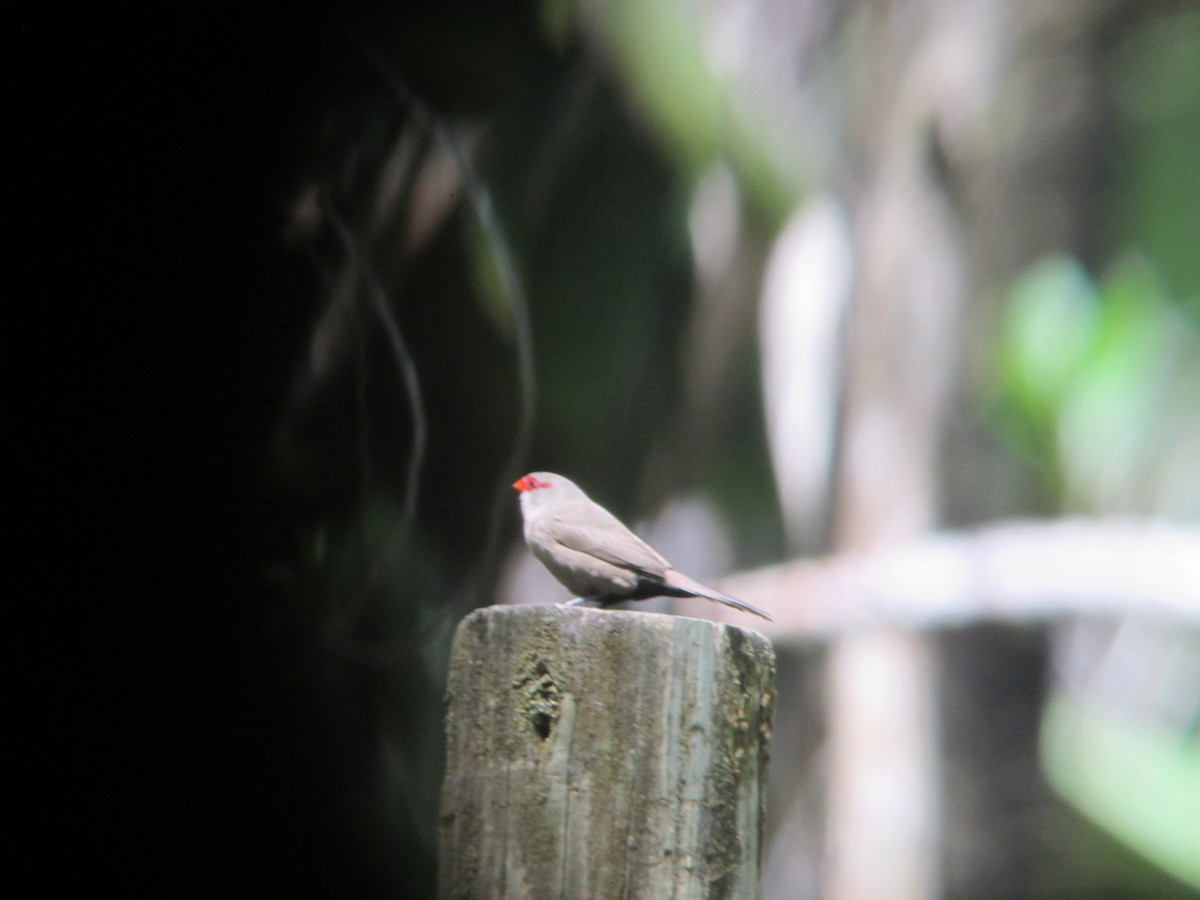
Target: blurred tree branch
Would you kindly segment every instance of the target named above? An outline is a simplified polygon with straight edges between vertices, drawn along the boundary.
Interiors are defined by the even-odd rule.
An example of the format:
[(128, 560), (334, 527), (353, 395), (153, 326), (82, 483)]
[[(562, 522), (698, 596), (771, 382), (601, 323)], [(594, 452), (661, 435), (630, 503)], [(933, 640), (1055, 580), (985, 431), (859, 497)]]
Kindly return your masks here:
[(866, 627), (895, 626), (924, 629), (967, 624), (985, 620), (1031, 622), (1066, 615), (1130, 615), (1153, 616), (1200, 624), (1200, 530), (1147, 519), (1069, 519), (1049, 522), (1028, 521), (994, 525), (968, 533), (944, 533), (891, 549), (793, 562), (738, 574), (725, 580), (721, 587), (771, 611), (777, 620), (765, 630), (776, 640), (821, 639)]

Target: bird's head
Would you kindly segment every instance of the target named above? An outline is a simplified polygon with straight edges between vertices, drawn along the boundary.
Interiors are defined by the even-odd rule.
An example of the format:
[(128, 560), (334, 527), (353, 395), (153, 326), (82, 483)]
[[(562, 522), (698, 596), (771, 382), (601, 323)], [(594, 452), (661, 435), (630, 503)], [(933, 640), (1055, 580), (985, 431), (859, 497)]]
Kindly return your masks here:
[[(541, 489), (552, 488), (552, 483), (545, 479), (548, 473), (535, 473), (526, 475), (514, 482), (512, 486), (519, 492), (524, 493)], [(539, 475), (544, 477), (539, 479)]]
[(534, 472), (524, 476), (513, 483), (512, 487), (520, 493), (521, 509), (525, 517), (545, 508), (561, 508), (562, 504), (586, 496), (575, 484), (563, 476), (548, 472)]

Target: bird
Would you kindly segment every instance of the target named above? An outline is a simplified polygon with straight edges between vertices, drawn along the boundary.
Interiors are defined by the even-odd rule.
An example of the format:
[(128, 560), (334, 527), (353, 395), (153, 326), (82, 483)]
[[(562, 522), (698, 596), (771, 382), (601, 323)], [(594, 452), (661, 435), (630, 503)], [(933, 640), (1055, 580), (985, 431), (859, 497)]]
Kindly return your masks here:
[(607, 606), (627, 600), (639, 600), (654, 597), (701, 597), (773, 622), (771, 614), (730, 595), (707, 586), (674, 569), (666, 559), (566, 477), (550, 472), (534, 472), (521, 477), (511, 486), (519, 492), (525, 540), (532, 553), (575, 597), (561, 605), (572, 606), (592, 601)]

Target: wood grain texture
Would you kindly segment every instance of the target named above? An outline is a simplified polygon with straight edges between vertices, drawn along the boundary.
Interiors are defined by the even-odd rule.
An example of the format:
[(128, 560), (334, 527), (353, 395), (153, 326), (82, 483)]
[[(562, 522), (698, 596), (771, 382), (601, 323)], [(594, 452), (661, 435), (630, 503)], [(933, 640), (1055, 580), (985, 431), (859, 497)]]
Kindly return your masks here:
[(663, 897), (748, 898), (759, 897), (763, 794), (774, 699), (774, 654), (768, 641), (756, 632), (679, 616), (560, 607), (530, 606), (477, 609), (460, 623), (454, 642), (447, 693), (447, 769), (441, 800), (439, 894), (451, 898)]

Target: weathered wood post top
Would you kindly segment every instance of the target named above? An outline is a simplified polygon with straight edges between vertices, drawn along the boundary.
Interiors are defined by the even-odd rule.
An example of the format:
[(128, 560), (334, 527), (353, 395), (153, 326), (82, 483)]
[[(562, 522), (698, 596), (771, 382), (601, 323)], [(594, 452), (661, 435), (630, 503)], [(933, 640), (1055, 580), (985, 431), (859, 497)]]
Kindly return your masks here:
[(447, 693), (447, 769), (441, 797), (439, 889), (441, 897), (584, 898), (700, 897), (758, 898), (765, 777), (774, 700), (774, 655), (768, 640), (754, 631), (681, 616), (549, 606), (495, 606), (471, 612), (460, 624), (454, 640)]

